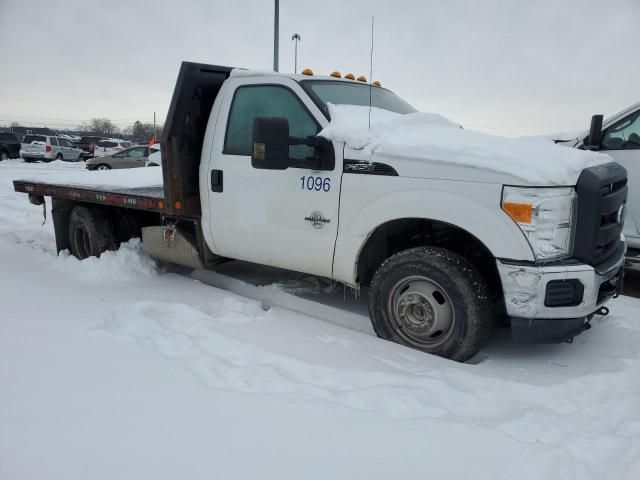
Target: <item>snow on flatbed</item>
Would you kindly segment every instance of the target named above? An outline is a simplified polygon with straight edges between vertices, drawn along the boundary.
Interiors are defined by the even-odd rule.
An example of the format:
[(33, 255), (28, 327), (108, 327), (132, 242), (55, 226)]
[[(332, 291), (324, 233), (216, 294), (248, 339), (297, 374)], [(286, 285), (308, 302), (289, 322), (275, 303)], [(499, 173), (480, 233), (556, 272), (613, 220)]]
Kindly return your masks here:
[[(67, 165), (26, 164), (0, 161), (0, 296), (0, 478), (6, 480), (40, 478), (88, 479), (337, 478), (562, 479), (636, 479), (640, 477), (640, 300), (623, 297), (611, 303), (611, 315), (600, 319), (571, 345), (524, 346), (511, 344), (507, 330), (500, 331), (471, 364), (458, 364), (376, 339), (365, 317), (355, 312), (334, 320), (309, 303), (306, 315), (206, 285), (188, 276), (165, 272), (132, 241), (116, 251), (80, 262), (66, 253), (57, 257), (51, 221), (42, 226), (41, 208), (29, 204), (25, 195), (13, 192), (11, 181), (27, 171), (63, 170)], [(235, 277), (235, 291), (261, 289), (270, 298), (302, 290), (306, 301), (330, 295), (333, 308), (341, 296), (351, 305), (354, 299), (304, 275), (273, 286), (266, 270), (253, 275), (250, 264), (227, 264), (215, 275)]]
[(151, 188), (163, 186), (162, 169), (157, 167), (90, 171), (84, 168), (84, 162), (72, 163), (57, 160), (47, 164), (34, 164), (34, 168), (27, 168), (31, 165), (21, 163), (21, 160), (10, 161), (17, 165), (13, 180), (61, 186), (72, 186), (89, 188), (110, 189)]

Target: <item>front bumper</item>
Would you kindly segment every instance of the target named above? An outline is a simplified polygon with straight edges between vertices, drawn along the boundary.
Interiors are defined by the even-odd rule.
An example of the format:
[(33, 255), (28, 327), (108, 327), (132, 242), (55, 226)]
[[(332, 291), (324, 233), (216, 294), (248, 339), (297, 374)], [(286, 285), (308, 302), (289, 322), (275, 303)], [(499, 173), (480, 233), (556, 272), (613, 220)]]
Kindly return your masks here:
[[(512, 319), (512, 326), (519, 326), (514, 331), (514, 338), (525, 329), (535, 330), (537, 325), (541, 330), (549, 330), (548, 342), (563, 341), (584, 330), (580, 325), (596, 312), (613, 296), (621, 290), (625, 255), (624, 243), (621, 243), (617, 256), (603, 268), (597, 268), (577, 262), (551, 265), (527, 265), (505, 260), (498, 260), (497, 265), (502, 284), (507, 315)], [(550, 306), (548, 284), (553, 281), (578, 282), (583, 287), (581, 300), (567, 305)], [(540, 335), (536, 332), (523, 337), (530, 337), (533, 342), (545, 342), (545, 335)], [(552, 322), (564, 322), (564, 326), (556, 324)]]
[(24, 159), (24, 158), (35, 159), (41, 159), (43, 160), (48, 159), (46, 160), (51, 159), (49, 154), (42, 152), (29, 152), (22, 150), (20, 150), (20, 157)]

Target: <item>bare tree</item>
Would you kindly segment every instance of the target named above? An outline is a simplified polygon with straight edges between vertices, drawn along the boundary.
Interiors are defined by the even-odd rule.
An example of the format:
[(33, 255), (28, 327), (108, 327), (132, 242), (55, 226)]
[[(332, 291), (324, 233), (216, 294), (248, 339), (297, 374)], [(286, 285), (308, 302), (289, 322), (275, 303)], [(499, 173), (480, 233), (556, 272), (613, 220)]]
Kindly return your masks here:
[(155, 137), (159, 137), (162, 129), (162, 125), (156, 125), (155, 132), (154, 131), (154, 127), (152, 123), (143, 123), (139, 121), (135, 121), (134, 123), (129, 126), (125, 128), (124, 132), (129, 135), (131, 135), (134, 139), (147, 141)]
[(118, 133), (118, 129), (116, 125), (110, 120), (106, 118), (92, 118), (87, 122), (83, 122), (78, 128), (83, 131), (90, 132), (96, 135), (109, 137), (114, 135)]

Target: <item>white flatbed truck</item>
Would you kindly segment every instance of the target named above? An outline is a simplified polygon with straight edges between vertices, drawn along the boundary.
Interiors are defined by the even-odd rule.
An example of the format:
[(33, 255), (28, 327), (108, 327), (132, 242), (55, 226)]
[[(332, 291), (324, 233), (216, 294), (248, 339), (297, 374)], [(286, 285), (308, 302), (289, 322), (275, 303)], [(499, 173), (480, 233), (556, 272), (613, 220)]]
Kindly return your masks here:
[(566, 342), (589, 327), (593, 314), (607, 314), (606, 302), (621, 290), (625, 249), (622, 233), (627, 190), (626, 169), (612, 162), (584, 169), (572, 184), (562, 186), (527, 183), (503, 173), (438, 164), (437, 173), (427, 157), (422, 163), (379, 153), (369, 156), (317, 135), (330, 121), (327, 103), (368, 104), (371, 93), (372, 105), (402, 114), (416, 111), (390, 90), (349, 79), (243, 71), (225, 67), (184, 62), (181, 67), (161, 140), (163, 188), (101, 188), (15, 179), (15, 191), (28, 193), (32, 203), (41, 204), (50, 196), (57, 247), (83, 259), (110, 250), (132, 237), (142, 237), (143, 248), (158, 259), (197, 268), (212, 268), (230, 258), (326, 277), (351, 287), (370, 286), (368, 313), (379, 337), (462, 362), (476, 354), (488, 337), (496, 317), (510, 320), (514, 340), (524, 342)]

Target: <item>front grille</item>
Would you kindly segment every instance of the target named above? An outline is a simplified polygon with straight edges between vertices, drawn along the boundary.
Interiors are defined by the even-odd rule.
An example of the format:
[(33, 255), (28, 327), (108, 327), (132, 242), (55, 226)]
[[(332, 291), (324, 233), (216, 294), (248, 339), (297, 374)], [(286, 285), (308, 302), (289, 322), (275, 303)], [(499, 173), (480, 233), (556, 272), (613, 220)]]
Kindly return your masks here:
[(627, 181), (627, 172), (621, 165), (612, 162), (583, 170), (577, 182), (576, 189), (578, 197), (578, 207), (574, 251), (574, 257), (583, 262), (595, 267), (611, 259), (619, 251), (620, 237), (623, 228), (624, 212), (628, 192)]

